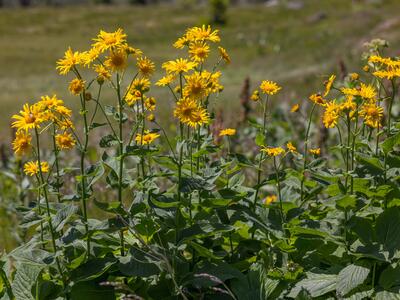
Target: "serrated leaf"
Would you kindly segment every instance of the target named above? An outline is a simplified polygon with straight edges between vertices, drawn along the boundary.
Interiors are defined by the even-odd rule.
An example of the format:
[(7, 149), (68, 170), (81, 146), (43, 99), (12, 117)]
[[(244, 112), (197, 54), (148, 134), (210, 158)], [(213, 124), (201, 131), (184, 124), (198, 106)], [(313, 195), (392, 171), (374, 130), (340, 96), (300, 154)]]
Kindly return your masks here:
[(400, 209), (397, 207), (394, 207), (387, 209), (380, 215), (378, 217), (376, 221), (376, 235), (378, 240), (383, 246), (385, 250), (392, 252), (400, 248), (400, 235), (398, 234), (400, 231)]

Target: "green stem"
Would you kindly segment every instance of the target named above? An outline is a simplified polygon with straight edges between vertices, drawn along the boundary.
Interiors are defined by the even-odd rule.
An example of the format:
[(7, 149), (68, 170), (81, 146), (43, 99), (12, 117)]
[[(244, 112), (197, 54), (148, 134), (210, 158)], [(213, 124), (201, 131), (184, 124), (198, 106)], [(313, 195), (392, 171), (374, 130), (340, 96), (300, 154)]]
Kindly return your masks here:
[(60, 185), (60, 181), (59, 162), (59, 150), (57, 146), (55, 137), (56, 133), (56, 127), (53, 123), (53, 133), (52, 137), (53, 143), (53, 149), (55, 157), (56, 175), (56, 188), (57, 200), (59, 204), (61, 202)]
[(86, 102), (82, 93), (80, 97), (81, 101), (82, 113), (84, 124), (84, 141), (81, 150), (80, 164), (81, 180), (81, 198), (85, 230), (87, 235), (87, 259), (90, 255), (90, 236), (88, 223), (87, 210), (87, 198), (86, 189), (85, 158), (86, 154), (88, 145), (89, 137), (89, 131), (87, 117)]
[(305, 176), (305, 172), (307, 168), (308, 145), (309, 140), (309, 136), (313, 114), (316, 106), (316, 104), (314, 103), (311, 110), (309, 118), (304, 142), (304, 159), (302, 177), (300, 190), (301, 198), (300, 196), (301, 201), (301, 205), (303, 203), (304, 199), (304, 190)]
[(392, 95), (390, 99), (389, 107), (388, 112), (388, 119), (387, 132), (387, 136), (389, 137), (391, 133), (391, 122), (392, 108), (396, 92), (396, 88), (394, 79), (391, 80), (392, 88)]
[[(120, 203), (122, 207), (123, 205), (122, 192), (122, 183), (123, 185), (122, 178), (123, 174), (124, 156), (123, 132), (123, 104), (120, 91), (120, 82), (119, 75), (117, 72), (117, 86), (118, 106), (118, 110), (119, 118), (118, 122), (119, 128), (119, 147), (118, 151), (119, 159), (119, 165), (118, 188), (118, 200)], [(125, 244), (124, 240), (123, 229), (121, 229), (119, 233), (120, 237), (121, 251), (121, 256), (125, 256)]]
[(279, 174), (279, 170), (276, 162), (276, 158), (275, 155), (273, 159), (274, 165), (274, 166), (276, 177), (278, 194), (280, 207), (280, 211), (282, 223), (282, 228), (283, 228), (285, 223), (285, 219), (283, 209), (282, 197), (281, 192), (281, 184)]
[[(42, 189), (45, 200), (46, 205), (47, 219), (51, 237), (53, 249), (53, 252), (56, 254), (57, 250), (57, 245), (56, 247), (54, 228), (53, 229), (52, 219), (50, 211), (50, 207), (49, 202), (47, 190), (47, 184), (44, 180), (43, 172), (41, 162), (42, 164), (41, 158), (40, 143), (40, 139), (39, 134), (37, 128), (35, 128), (36, 141), (37, 151), (37, 156), (39, 173), (39, 177), (40, 185)], [(59, 274), (63, 280), (65, 286), (65, 284), (64, 277), (59, 259), (60, 258), (55, 254), (56, 263)]]

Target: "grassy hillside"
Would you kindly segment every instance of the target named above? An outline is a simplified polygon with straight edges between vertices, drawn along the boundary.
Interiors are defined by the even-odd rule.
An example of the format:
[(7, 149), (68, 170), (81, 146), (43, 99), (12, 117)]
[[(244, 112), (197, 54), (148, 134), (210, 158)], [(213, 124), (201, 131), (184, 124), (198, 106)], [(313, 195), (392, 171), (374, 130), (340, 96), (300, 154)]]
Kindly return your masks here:
[[(223, 81), (226, 87), (225, 98), (220, 100), (234, 103), (229, 106), (235, 108), (245, 76), (250, 76), (253, 87), (261, 78), (274, 79), (284, 86), (282, 97), (290, 101), (294, 100), (299, 101), (309, 94), (319, 82), (316, 78), (339, 70), (339, 61), (343, 61), (349, 70), (361, 63), (359, 58), (363, 43), (373, 38), (386, 38), (393, 44), (392, 49), (400, 49), (400, 18), (398, 14), (400, 2), (395, 0), (387, 0), (378, 5), (371, 1), (327, 0), (307, 0), (301, 9), (292, 10), (284, 6), (269, 7), (265, 6), (234, 7), (229, 10), (229, 24), (221, 29), (223, 45), (230, 51), (233, 63), (225, 69)], [(184, 8), (164, 6), (135, 7), (129, 6), (72, 6), (59, 8), (5, 9), (0, 11), (0, 100), (2, 104), (0, 123), (0, 135), (7, 140), (9, 133), (9, 116), (21, 106), (23, 102), (37, 99), (40, 95), (56, 93), (65, 100), (74, 101), (67, 91), (66, 85), (67, 79), (58, 75), (55, 69), (55, 62), (70, 45), (82, 51), (89, 46), (86, 41), (97, 33), (100, 28), (112, 30), (120, 26), (126, 30), (135, 46), (143, 49), (147, 55), (158, 63), (178, 55), (177, 51), (173, 52), (171, 44), (186, 27), (207, 21), (207, 10), (203, 8)], [(158, 94), (159, 98), (163, 98), (164, 94)], [(157, 88), (154, 93), (161, 93)]]

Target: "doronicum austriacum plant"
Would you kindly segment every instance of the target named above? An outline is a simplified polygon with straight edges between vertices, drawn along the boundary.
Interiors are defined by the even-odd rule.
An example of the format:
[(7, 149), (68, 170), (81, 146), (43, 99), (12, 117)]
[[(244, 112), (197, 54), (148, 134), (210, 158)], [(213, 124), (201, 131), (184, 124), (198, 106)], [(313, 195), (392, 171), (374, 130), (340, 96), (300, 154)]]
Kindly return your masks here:
[[(89, 51), (75, 52), (69, 48), (57, 63), (58, 73), (70, 77), (69, 89), (75, 101), (80, 101), (81, 110), (74, 113), (56, 95), (44, 96), (36, 103), (24, 105), (20, 113), (13, 116), (15, 163), (14, 171), (21, 175), (30, 202), (18, 208), (21, 238), (20, 246), (1, 257), (0, 282), (0, 299), (276, 299), (400, 299), (400, 161), (398, 149), (400, 142), (400, 124), (397, 118), (400, 59), (383, 55), (387, 43), (379, 39), (368, 43), (362, 75), (350, 73), (341, 81), (332, 75), (326, 79), (322, 91), (295, 105), (289, 111), (273, 110), (282, 88), (274, 81), (264, 80), (248, 99), (256, 109), (234, 128), (224, 128), (220, 116), (212, 111), (210, 103), (222, 92), (220, 65), (231, 62), (227, 51), (220, 46), (219, 32), (207, 26), (190, 28), (173, 44), (184, 56), (161, 64), (166, 75), (157, 81), (153, 80), (155, 64), (138, 49), (130, 46), (122, 29), (112, 32), (100, 31)], [(154, 114), (158, 103), (150, 91), (154, 84), (169, 90), (173, 115), (168, 122), (177, 124), (174, 136), (162, 127)], [(104, 89), (111, 89), (115, 96), (113, 101), (102, 99)], [(134, 73), (126, 68), (135, 65)]]

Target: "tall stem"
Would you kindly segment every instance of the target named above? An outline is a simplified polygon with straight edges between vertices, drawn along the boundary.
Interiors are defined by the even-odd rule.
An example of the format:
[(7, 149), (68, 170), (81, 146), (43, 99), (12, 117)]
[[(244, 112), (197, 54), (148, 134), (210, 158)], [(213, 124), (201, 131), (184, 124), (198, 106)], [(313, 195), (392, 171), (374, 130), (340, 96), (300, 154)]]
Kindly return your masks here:
[(89, 138), (89, 131), (87, 117), (86, 103), (83, 92), (80, 97), (82, 110), (82, 114), (84, 123), (84, 139), (83, 143), (81, 147), (80, 168), (81, 176), (81, 202), (83, 212), (83, 216), (85, 229), (87, 236), (87, 259), (90, 255), (90, 236), (88, 223), (87, 210), (87, 198), (86, 189), (85, 158), (87, 151), (88, 144)]
[[(119, 127), (119, 146), (118, 153), (120, 161), (119, 160), (119, 165), (118, 188), (118, 201), (120, 202), (121, 206), (123, 205), (122, 192), (122, 185), (123, 183), (122, 178), (123, 174), (124, 156), (123, 132), (123, 104), (120, 91), (120, 80), (118, 72), (117, 75), (117, 85), (118, 107), (119, 121), (118, 119)], [(125, 247), (123, 231), (121, 228), (120, 232), (121, 256), (125, 256)]]
[(392, 88), (392, 95), (390, 99), (389, 107), (388, 112), (388, 117), (387, 132), (387, 136), (390, 136), (391, 132), (391, 122), (392, 108), (396, 92), (396, 88), (394, 79), (391, 80)]
[(276, 158), (275, 155), (273, 159), (274, 165), (274, 166), (276, 177), (278, 194), (280, 207), (280, 212), (282, 223), (282, 228), (285, 223), (285, 219), (283, 211), (283, 207), (281, 191), (281, 184), (279, 174), (279, 170), (276, 162)]
[(301, 194), (301, 204), (303, 203), (304, 199), (304, 190), (305, 176), (305, 172), (307, 168), (308, 145), (309, 139), (309, 135), (311, 126), (312, 118), (316, 105), (315, 103), (314, 103), (311, 110), (309, 118), (304, 142), (304, 160), (302, 176), (300, 192)]
[(59, 162), (59, 150), (56, 143), (56, 137), (55, 139), (56, 131), (56, 127), (53, 123), (53, 133), (52, 137), (53, 145), (53, 149), (55, 158), (56, 176), (56, 184), (57, 200), (59, 204), (61, 202), (60, 185), (60, 181)]
[[(53, 252), (55, 253), (57, 252), (57, 248), (55, 240), (55, 235), (51, 217), (50, 208), (47, 190), (47, 182), (45, 182), (43, 174), (40, 147), (40, 139), (39, 134), (37, 128), (35, 128), (36, 141), (37, 151), (37, 155), (39, 174), (40, 187), (41, 187), (45, 199), (46, 207), (47, 219), (50, 232), (50, 234), (52, 242)], [(63, 280), (64, 282), (64, 278), (59, 259), (60, 258), (56, 255), (55, 254), (56, 263), (59, 274)]]

